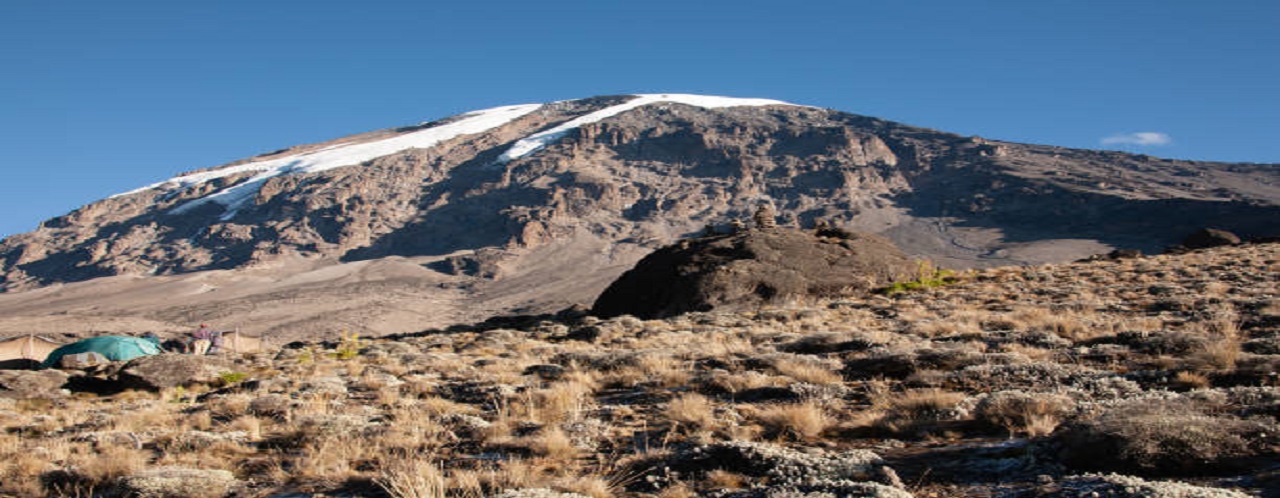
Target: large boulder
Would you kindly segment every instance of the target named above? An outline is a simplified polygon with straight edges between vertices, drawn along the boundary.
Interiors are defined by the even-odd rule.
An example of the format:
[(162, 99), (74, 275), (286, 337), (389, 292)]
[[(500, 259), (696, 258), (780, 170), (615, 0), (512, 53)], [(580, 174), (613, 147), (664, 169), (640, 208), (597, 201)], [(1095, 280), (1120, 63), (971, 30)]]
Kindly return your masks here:
[(110, 364), (112, 361), (100, 353), (92, 351), (63, 355), (57, 362), (57, 368), (72, 370), (87, 370), (92, 369)]
[(126, 364), (116, 377), (119, 382), (133, 388), (156, 390), (181, 386), (188, 386), (200, 384), (216, 384), (220, 382), (222, 374), (234, 371), (234, 366), (229, 360), (216, 356), (202, 355), (162, 354), (137, 358)]
[(1239, 245), (1242, 241), (1240, 237), (1229, 231), (1211, 228), (1204, 228), (1186, 237), (1181, 243), (1181, 246), (1193, 250), (1224, 246)]
[(730, 234), (682, 240), (677, 244), (662, 248), (646, 257), (607, 288), (594, 303), (593, 314), (604, 317), (628, 314), (643, 318), (661, 318), (696, 311), (754, 309), (762, 305), (796, 298), (837, 296), (853, 292), (864, 292), (915, 276), (918, 266), (887, 239), (877, 236), (832, 229), (805, 231), (783, 228), (765, 228)]
[(54, 399), (64, 397), (63, 386), (68, 382), (69, 374), (56, 370), (41, 370), (37, 371), (23, 370), (13, 370), (9, 371), (0, 371), (0, 398), (31, 399)]

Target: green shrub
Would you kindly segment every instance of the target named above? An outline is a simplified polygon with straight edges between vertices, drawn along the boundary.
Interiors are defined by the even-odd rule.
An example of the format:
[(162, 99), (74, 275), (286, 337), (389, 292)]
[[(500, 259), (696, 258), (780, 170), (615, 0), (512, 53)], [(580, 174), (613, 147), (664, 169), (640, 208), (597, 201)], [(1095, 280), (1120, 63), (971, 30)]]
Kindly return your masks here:
[(335, 348), (334, 352), (329, 354), (330, 357), (341, 360), (346, 360), (354, 358), (359, 355), (361, 351), (367, 344), (359, 338), (359, 334), (343, 331), (341, 337), (339, 345)]
[(218, 376), (219, 381), (222, 386), (229, 386), (237, 384), (245, 380), (248, 376), (247, 374), (242, 372), (229, 371), (220, 373)]
[(960, 276), (953, 271), (937, 268), (930, 262), (922, 259), (918, 264), (918, 274), (915, 280), (903, 282), (896, 282), (887, 287), (877, 290), (881, 294), (890, 295), (923, 289), (940, 287), (954, 284), (960, 281)]

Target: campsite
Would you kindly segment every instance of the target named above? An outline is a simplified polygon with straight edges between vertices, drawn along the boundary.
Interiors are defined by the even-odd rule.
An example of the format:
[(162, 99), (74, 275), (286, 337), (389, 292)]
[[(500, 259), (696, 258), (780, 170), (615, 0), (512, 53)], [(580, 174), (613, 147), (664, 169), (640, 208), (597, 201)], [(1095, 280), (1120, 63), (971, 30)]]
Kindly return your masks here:
[[(138, 337), (107, 335), (60, 341), (46, 336), (29, 333), (21, 335), (0, 339), (0, 370), (32, 370), (42, 368), (85, 368), (99, 366), (112, 362), (125, 362), (139, 357), (166, 353), (179, 354), (186, 353), (186, 340), (175, 338), (162, 342), (153, 334), (145, 333)], [(254, 336), (235, 330), (227, 332), (217, 332), (218, 342), (210, 354), (235, 354), (258, 353), (268, 350), (267, 341), (262, 337)]]

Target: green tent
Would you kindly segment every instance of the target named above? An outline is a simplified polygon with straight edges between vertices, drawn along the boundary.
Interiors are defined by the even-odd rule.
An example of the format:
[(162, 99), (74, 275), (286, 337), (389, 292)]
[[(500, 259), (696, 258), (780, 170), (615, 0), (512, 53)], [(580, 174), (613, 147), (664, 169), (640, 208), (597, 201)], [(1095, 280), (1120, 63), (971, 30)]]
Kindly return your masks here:
[(161, 350), (156, 339), (121, 336), (101, 336), (85, 339), (59, 347), (51, 352), (41, 365), (46, 369), (57, 365), (63, 356), (89, 352), (96, 352), (113, 361), (125, 361), (142, 356), (159, 354)]

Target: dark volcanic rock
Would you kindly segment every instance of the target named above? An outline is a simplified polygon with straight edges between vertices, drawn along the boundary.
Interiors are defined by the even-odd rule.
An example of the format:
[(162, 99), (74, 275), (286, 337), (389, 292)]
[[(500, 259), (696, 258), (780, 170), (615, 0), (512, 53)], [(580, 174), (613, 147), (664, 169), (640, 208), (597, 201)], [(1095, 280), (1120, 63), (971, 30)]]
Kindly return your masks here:
[(661, 249), (646, 257), (606, 289), (594, 304), (593, 313), (605, 317), (629, 314), (644, 318), (660, 318), (688, 312), (718, 309), (745, 309), (798, 297), (830, 296), (870, 290), (912, 276), (917, 265), (887, 240), (878, 236), (843, 232), (841, 237), (824, 237), (810, 232), (781, 228), (771, 228), (726, 235), (689, 239)]
[(1107, 261), (1111, 261), (1127, 259), (1135, 259), (1143, 257), (1142, 251), (1135, 249), (1117, 249), (1105, 254), (1099, 254), (1078, 260), (1076, 262)]
[(1209, 228), (1204, 228), (1192, 234), (1182, 241), (1181, 245), (1188, 249), (1200, 249), (1232, 245), (1239, 245), (1242, 241), (1238, 236), (1228, 231), (1224, 230)]

